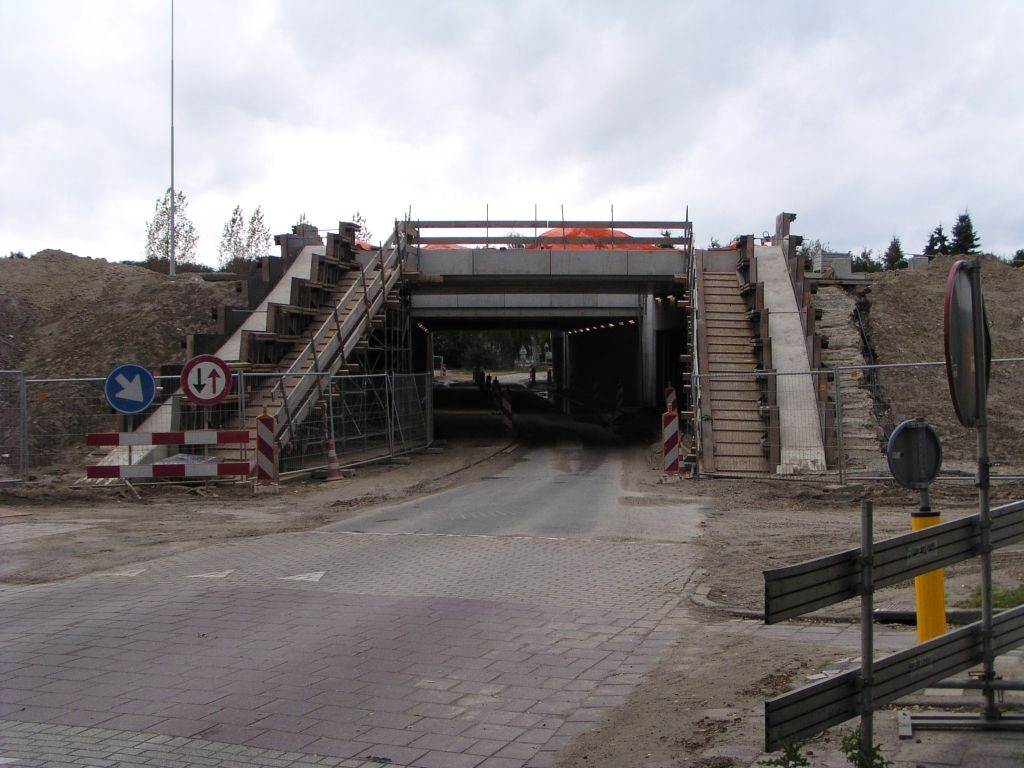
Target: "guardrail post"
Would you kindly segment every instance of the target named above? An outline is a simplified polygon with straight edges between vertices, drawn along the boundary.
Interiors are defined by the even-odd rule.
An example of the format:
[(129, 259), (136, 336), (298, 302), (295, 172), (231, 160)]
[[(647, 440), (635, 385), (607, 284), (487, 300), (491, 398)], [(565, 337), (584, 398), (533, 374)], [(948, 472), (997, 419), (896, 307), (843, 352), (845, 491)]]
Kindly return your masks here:
[(873, 747), (873, 675), (874, 660), (873, 639), (873, 593), (874, 589), (873, 576), (873, 503), (869, 500), (862, 500), (861, 505), (862, 541), (861, 548), (861, 735), (862, 754), (871, 754)]
[(20, 433), (19, 437), (20, 447), (20, 470), (22, 481), (28, 481), (29, 462), (28, 427), (27, 389), (25, 375), (22, 370), (19, 374), (19, 423)]

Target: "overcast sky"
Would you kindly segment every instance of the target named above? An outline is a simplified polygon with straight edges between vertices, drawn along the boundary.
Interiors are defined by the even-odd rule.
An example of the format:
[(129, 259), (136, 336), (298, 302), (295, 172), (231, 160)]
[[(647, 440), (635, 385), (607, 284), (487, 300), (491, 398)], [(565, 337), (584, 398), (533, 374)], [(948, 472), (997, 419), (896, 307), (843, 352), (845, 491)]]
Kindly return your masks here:
[[(1024, 246), (1024, 3), (1016, 2), (604, 2), (393, 2), (177, 0), (175, 7), (176, 184), (200, 233), (200, 259), (213, 265), (222, 227), (234, 206), (262, 206), (272, 231), (285, 232), (301, 214), (325, 229), (361, 210), (379, 240), (410, 207), (414, 218), (483, 218), (487, 203), (494, 218), (554, 218), (605, 218), (614, 204), (616, 218), (682, 218), (688, 205), (698, 243), (772, 229), (778, 211), (797, 212), (794, 232), (830, 242), (836, 250), (884, 249), (895, 232), (909, 252), (920, 252), (931, 228), (969, 208), (983, 248), (1005, 256)], [(56, 248), (108, 260), (141, 259), (146, 224), (169, 181), (170, 0), (0, 0), (0, 253)]]

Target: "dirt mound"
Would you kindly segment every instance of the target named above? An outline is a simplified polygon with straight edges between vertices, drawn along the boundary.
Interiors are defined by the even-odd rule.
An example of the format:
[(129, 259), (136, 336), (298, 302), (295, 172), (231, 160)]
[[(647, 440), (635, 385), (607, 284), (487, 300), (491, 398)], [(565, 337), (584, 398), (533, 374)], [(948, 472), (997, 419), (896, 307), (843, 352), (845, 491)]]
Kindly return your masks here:
[[(876, 275), (865, 305), (868, 331), (878, 364), (943, 361), (943, 306), (948, 273), (956, 259), (939, 256), (925, 269), (887, 272)], [(882, 421), (887, 433), (902, 420), (922, 416), (935, 426), (942, 438), (946, 458), (967, 461), (975, 456), (975, 432), (959, 426), (952, 408), (944, 367), (882, 370), (878, 375)], [(995, 358), (1024, 357), (1024, 269), (1015, 268), (995, 258), (984, 255), (982, 280)], [(1024, 411), (1020, 406), (1024, 392), (1024, 364), (993, 365), (989, 394), (990, 448), (993, 460), (1004, 465), (1020, 464), (1024, 455)]]
[(205, 283), (199, 275), (189, 274), (171, 277), (129, 264), (114, 264), (102, 259), (81, 258), (59, 250), (44, 250), (27, 259), (2, 259), (0, 268), (0, 367), (25, 370), (29, 378), (86, 377), (106, 376), (113, 366), (127, 361), (149, 366), (186, 362), (184, 343), (188, 334), (215, 332), (214, 307), (235, 301), (233, 283)]

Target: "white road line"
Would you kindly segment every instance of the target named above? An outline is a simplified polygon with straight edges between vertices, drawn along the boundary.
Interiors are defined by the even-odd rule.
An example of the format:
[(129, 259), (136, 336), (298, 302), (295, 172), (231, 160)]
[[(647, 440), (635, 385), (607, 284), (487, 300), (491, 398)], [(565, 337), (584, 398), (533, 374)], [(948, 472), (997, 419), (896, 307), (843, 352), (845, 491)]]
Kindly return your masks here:
[(188, 576), (185, 578), (224, 578), (235, 571), (237, 569), (230, 569), (225, 571), (201, 574), (197, 574)]
[(112, 577), (134, 577), (139, 575), (148, 569), (142, 568), (140, 569), (135, 569), (113, 572), (104, 575)]
[(320, 572), (313, 572), (284, 577), (278, 577), (279, 580), (289, 580), (313, 582), (319, 582), (322, 577), (326, 574), (325, 570)]

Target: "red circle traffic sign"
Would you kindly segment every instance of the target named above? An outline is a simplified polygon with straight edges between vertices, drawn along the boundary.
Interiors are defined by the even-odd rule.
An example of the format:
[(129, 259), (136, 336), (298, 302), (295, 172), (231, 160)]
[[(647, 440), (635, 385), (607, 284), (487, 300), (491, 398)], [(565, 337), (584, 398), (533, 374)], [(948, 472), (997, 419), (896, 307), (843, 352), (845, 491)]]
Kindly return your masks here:
[(182, 371), (180, 380), (183, 391), (188, 399), (200, 405), (214, 405), (222, 401), (231, 390), (232, 372), (224, 361), (214, 355), (198, 355), (187, 362)]
[[(944, 343), (947, 378), (955, 412), (960, 423), (967, 427), (975, 426), (981, 416), (981, 402), (977, 388), (977, 372), (979, 364), (985, 365), (985, 388), (987, 392), (991, 366), (991, 341), (983, 297), (976, 308), (973, 282), (978, 280), (978, 295), (981, 296), (980, 285), (980, 264), (959, 259), (950, 270), (944, 304)], [(976, 350), (974, 329), (976, 322), (981, 322), (983, 328), (984, 350)]]

